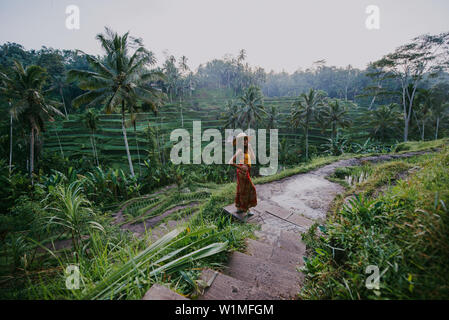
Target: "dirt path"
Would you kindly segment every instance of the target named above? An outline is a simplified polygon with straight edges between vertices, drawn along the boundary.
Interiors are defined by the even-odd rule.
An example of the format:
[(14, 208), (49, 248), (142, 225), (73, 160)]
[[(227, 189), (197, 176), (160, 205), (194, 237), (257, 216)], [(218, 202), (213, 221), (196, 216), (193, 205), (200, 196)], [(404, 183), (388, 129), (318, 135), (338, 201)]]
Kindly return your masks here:
[(388, 161), (400, 158), (405, 158), (427, 153), (423, 152), (413, 152), (395, 155), (384, 155), (341, 160), (317, 169), (310, 172), (293, 176), (277, 181), (256, 186), (258, 197), (258, 205), (252, 210), (257, 214), (250, 220), (259, 224), (270, 224), (270, 226), (278, 227), (287, 231), (300, 232), (307, 230), (309, 226), (315, 222), (324, 222), (328, 211), (331, 204), (337, 194), (344, 192), (344, 188), (340, 185), (325, 179), (333, 173), (337, 168), (360, 165), (364, 162), (377, 162)]

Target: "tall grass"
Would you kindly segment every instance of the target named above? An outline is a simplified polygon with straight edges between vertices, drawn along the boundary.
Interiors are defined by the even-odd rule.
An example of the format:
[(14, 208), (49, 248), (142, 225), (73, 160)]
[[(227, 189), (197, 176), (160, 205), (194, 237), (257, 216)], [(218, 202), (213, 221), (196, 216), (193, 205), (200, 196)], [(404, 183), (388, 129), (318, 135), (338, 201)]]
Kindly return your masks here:
[[(125, 296), (130, 286), (141, 283), (141, 284), (148, 283), (151, 278), (169, 274), (187, 267), (194, 261), (205, 258), (221, 252), (225, 250), (227, 246), (227, 242), (218, 242), (205, 245), (216, 237), (216, 235), (201, 236), (212, 231), (214, 228), (201, 228), (194, 232), (191, 232), (185, 228), (177, 228), (167, 234), (152, 244), (147, 248), (135, 256), (131, 258), (117, 269), (85, 292), (81, 297), (87, 299), (108, 299), (121, 298)], [(200, 246), (200, 248), (188, 253), (185, 252), (194, 247)], [(178, 238), (181, 233), (185, 234)], [(164, 253), (161, 258), (161, 253)]]
[(49, 195), (55, 199), (45, 208), (49, 212), (54, 212), (55, 214), (48, 217), (47, 225), (59, 225), (60, 226), (71, 234), (73, 247), (75, 251), (78, 251), (82, 238), (81, 238), (83, 229), (88, 225), (103, 231), (104, 230), (101, 224), (92, 219), (95, 215), (90, 205), (91, 205), (83, 193), (82, 183), (76, 181), (71, 183), (67, 186), (60, 184), (55, 188), (51, 190)]

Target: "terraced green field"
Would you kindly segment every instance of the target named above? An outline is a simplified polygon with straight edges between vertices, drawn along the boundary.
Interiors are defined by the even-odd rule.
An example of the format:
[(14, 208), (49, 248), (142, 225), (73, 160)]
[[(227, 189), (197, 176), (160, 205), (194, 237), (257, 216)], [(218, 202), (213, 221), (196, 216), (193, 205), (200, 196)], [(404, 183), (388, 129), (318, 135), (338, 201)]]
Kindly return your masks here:
[[(225, 122), (221, 117), (227, 99), (223, 98), (204, 99), (196, 98), (182, 102), (182, 116), (180, 104), (172, 104), (161, 107), (158, 114), (148, 113), (138, 113), (135, 130), (130, 124), (127, 129), (128, 139), (131, 155), (134, 162), (142, 164), (143, 160), (147, 158), (148, 138), (145, 134), (144, 130), (149, 127), (153, 128), (153, 135), (162, 150), (171, 146), (169, 139), (170, 132), (177, 128), (185, 128), (191, 132), (193, 121), (202, 120), (202, 130), (213, 128), (222, 129)], [(70, 115), (68, 120), (49, 123), (45, 136), (44, 151), (62, 153), (66, 156), (77, 158), (85, 157), (92, 158), (92, 148), (90, 140), (91, 134), (77, 115)], [(121, 118), (119, 114), (100, 114), (99, 118), (98, 129), (94, 135), (100, 160), (100, 162), (107, 160), (109, 164), (115, 164), (125, 167), (126, 163), (126, 155), (121, 126)], [(280, 119), (278, 125), (280, 140), (286, 139), (287, 144), (292, 143), (299, 144), (303, 136), (302, 130), (293, 128), (289, 121), (290, 107), (295, 98), (285, 97), (283, 98), (266, 98), (264, 103), (266, 107), (276, 106), (280, 113)], [(349, 115), (357, 125), (357, 134), (347, 130), (353, 141), (363, 141), (367, 136), (368, 127), (364, 125), (362, 116), (364, 108), (355, 108), (350, 110)], [(309, 134), (310, 145), (320, 146), (330, 134), (329, 131), (323, 133), (316, 124), (312, 122), (312, 129)]]

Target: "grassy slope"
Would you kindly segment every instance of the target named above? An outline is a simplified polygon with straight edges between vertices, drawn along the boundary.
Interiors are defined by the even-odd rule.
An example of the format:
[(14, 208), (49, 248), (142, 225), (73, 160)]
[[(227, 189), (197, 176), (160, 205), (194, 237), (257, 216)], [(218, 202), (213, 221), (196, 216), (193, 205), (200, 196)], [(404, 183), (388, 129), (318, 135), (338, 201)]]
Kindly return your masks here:
[[(352, 202), (352, 208), (346, 207), (341, 208), (342, 201), (340, 200), (335, 213), (321, 229), (321, 234), (313, 227), (305, 237), (310, 253), (306, 265), (306, 284), (301, 295), (305, 299), (443, 299), (449, 298), (449, 277), (446, 271), (446, 267), (449, 261), (449, 223), (447, 206), (449, 202), (449, 147), (439, 153), (376, 165), (367, 181), (347, 192), (359, 194), (359, 200)], [(364, 271), (368, 265), (377, 265), (380, 271), (386, 273), (380, 277), (380, 288), (376, 290), (368, 290), (365, 285), (368, 274)], [(376, 190), (408, 169), (412, 169), (409, 180), (399, 180), (396, 184), (377, 194)], [(415, 150), (424, 148), (430, 144), (408, 143), (409, 148)]]

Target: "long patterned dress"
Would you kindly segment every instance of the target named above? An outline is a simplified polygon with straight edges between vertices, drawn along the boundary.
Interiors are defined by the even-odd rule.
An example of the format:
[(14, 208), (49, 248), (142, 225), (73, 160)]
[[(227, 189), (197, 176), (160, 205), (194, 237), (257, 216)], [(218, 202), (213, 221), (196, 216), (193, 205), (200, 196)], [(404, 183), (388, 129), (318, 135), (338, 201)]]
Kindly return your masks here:
[(257, 206), (257, 196), (255, 187), (251, 180), (250, 175), (250, 170), (251, 166), (250, 161), (251, 161), (249, 156), (246, 152), (244, 155), (244, 164), (240, 166), (247, 166), (248, 170), (245, 172), (239, 168), (237, 170), (237, 188), (235, 200), (235, 204), (237, 209), (246, 212), (249, 208)]

